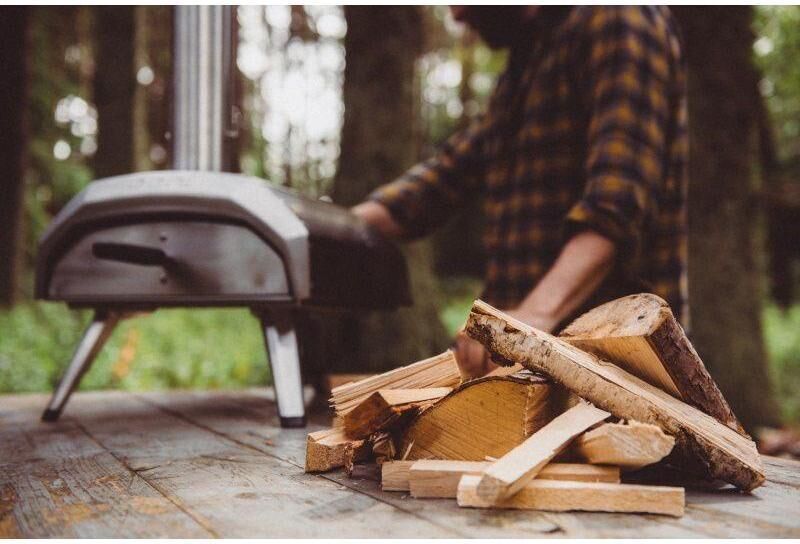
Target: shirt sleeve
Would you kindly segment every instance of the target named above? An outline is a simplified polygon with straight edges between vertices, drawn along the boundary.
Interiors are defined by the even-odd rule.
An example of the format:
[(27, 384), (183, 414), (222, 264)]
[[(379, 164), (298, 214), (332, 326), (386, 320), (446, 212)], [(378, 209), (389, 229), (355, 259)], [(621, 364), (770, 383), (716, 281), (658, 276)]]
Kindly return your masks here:
[(465, 129), (450, 137), (431, 158), (413, 167), (395, 181), (380, 187), (369, 196), (369, 200), (378, 202), (386, 206), (395, 220), (403, 227), (409, 239), (422, 237), (441, 225), (456, 211), (464, 206), (469, 199), (477, 190), (477, 180), (483, 167), (482, 141), (485, 128), (485, 118), (479, 118)]
[(591, 228), (615, 241), (621, 258), (639, 254), (644, 223), (656, 205), (659, 188), (663, 182), (669, 120), (670, 51), (667, 39), (656, 14), (641, 8), (612, 8), (602, 10), (588, 21), (585, 83), (589, 114), (587, 141), (588, 146), (585, 166), (587, 177), (583, 197), (567, 214), (567, 232)]

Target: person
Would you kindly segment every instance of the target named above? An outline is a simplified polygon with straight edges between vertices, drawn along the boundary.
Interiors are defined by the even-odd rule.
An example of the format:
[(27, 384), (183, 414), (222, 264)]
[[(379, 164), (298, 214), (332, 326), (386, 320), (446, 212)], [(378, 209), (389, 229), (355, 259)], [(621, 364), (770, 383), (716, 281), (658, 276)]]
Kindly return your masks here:
[[(454, 18), (472, 27), (491, 48), (509, 48), (507, 66), (497, 82), (485, 113), (467, 128), (448, 139), (433, 157), (415, 166), (397, 180), (380, 187), (352, 211), (389, 238), (407, 240), (425, 236), (473, 198), (480, 197), (485, 218), (483, 242), (487, 258), (483, 299), (527, 324), (554, 333), (580, 313), (600, 303), (635, 292), (652, 291), (666, 300), (680, 319), (686, 311), (686, 163), (688, 148), (685, 68), (677, 26), (667, 7), (647, 6), (460, 6), (451, 8)], [(481, 376), (494, 367), (482, 346), (460, 333), (455, 344), (456, 357), (465, 375)]]

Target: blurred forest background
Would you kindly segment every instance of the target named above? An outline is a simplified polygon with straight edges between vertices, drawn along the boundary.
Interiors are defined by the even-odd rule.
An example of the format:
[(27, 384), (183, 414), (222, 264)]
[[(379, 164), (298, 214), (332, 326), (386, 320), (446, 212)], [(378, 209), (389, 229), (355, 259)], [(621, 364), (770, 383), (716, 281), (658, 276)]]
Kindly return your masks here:
[[(674, 10), (683, 27), (690, 73), (691, 160), (690, 215), (690, 290), (692, 339), (740, 418), (752, 426), (800, 423), (800, 305), (797, 301), (800, 242), (800, 6), (766, 7), (681, 7)], [(172, 7), (68, 7), (0, 8), (0, 55), (6, 74), (0, 99), (0, 165), (0, 392), (48, 391), (54, 386), (90, 316), (85, 312), (32, 300), (32, 273), (38, 237), (56, 212), (91, 180), (104, 176), (169, 167)], [(314, 197), (329, 196), (342, 205), (356, 204), (375, 185), (389, 181), (478, 114), (506, 60), (450, 20), (446, 7), (239, 7), (238, 54), (239, 170)], [(83, 389), (217, 388), (262, 385), (269, 379), (262, 339), (256, 320), (243, 310), (169, 310), (130, 319), (121, 324), (82, 384)], [(366, 342), (352, 348), (374, 369), (411, 362), (445, 348), (481, 287), (480, 208), (473, 205), (431, 240), (406, 248), (413, 270), (417, 307), (363, 326), (384, 330), (382, 351)]]

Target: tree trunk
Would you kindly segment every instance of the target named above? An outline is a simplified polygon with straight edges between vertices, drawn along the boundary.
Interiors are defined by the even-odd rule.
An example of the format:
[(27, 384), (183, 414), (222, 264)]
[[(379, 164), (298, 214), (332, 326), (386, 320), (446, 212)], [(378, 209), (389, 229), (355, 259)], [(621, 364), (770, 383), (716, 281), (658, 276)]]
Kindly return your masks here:
[[(416, 161), (415, 123), (418, 117), (414, 96), (415, 60), (421, 49), (423, 15), (419, 7), (379, 6), (344, 7), (348, 30), (345, 39), (346, 65), (344, 79), (344, 97), (345, 111), (338, 171), (333, 190), (333, 201), (348, 207), (362, 201), (374, 188), (395, 178)], [(394, 312), (378, 313), (326, 324), (328, 370), (383, 370), (431, 356), (445, 349), (449, 341), (438, 314), (437, 283), (431, 269), (431, 251), (428, 243), (415, 243), (405, 247), (415, 305)]]
[(21, 262), (22, 221), (24, 205), (24, 180), (27, 161), (28, 126), (28, 75), (30, 7), (0, 7), (0, 64), (3, 68), (3, 77), (0, 86), (0, 164), (3, 168), (0, 180), (0, 307), (13, 305), (19, 291), (19, 281)]
[(136, 80), (134, 70), (135, 38), (135, 6), (97, 6), (95, 10), (96, 48), (96, 67), (94, 87), (94, 99), (98, 113), (98, 146), (94, 161), (95, 177), (99, 178), (127, 173), (134, 171), (133, 116), (135, 105)]
[(740, 420), (750, 430), (760, 425), (778, 424), (778, 414), (770, 382), (761, 324), (762, 290), (760, 254), (762, 250), (756, 231), (758, 211), (752, 185), (758, 108), (752, 57), (752, 7), (687, 7), (673, 8), (682, 26), (689, 69), (689, 123), (691, 132), (689, 202), (689, 293), (692, 340)]

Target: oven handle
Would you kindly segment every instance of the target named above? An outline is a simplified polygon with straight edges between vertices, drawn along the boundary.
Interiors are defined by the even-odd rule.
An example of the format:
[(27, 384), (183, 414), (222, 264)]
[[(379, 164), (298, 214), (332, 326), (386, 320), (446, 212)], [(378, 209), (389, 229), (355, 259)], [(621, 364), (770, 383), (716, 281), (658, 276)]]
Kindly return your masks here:
[(92, 252), (94, 256), (99, 259), (109, 260), (145, 266), (160, 266), (165, 267), (174, 263), (173, 259), (168, 256), (163, 250), (159, 248), (127, 243), (113, 242), (95, 242), (92, 246)]

